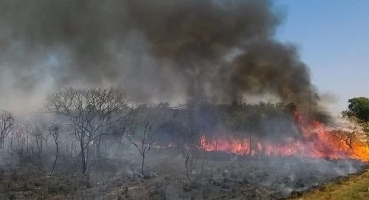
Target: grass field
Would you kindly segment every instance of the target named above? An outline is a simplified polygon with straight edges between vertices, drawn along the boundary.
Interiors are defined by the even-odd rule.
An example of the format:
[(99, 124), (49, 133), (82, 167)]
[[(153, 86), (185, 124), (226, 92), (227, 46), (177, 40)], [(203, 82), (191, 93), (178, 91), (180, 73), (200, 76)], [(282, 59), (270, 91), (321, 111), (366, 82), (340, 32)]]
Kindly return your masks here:
[(334, 183), (333, 182), (325, 184), (324, 186), (320, 188), (304, 194), (300, 197), (292, 198), (290, 199), (299, 200), (369, 200), (369, 170), (366, 170), (363, 174), (359, 175), (351, 175), (347, 177), (343, 178)]

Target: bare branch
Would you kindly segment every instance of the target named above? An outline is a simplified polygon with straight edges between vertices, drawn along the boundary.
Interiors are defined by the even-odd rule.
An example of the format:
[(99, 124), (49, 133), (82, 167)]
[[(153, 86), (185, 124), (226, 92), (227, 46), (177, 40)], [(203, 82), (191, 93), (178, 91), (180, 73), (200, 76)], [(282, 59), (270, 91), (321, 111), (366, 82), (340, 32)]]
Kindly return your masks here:
[(14, 116), (10, 113), (5, 111), (5, 112), (2, 113), (0, 117), (0, 148), (1, 150), (4, 146), (4, 141), (7, 136), (8, 136), (14, 125)]
[(48, 96), (47, 101), (46, 108), (49, 112), (59, 116), (69, 121), (71, 130), (80, 144), (81, 152), (86, 153), (85, 151), (89, 146), (91, 142), (103, 136), (117, 132), (111, 127), (120, 127), (116, 124), (124, 124), (129, 114), (131, 109), (128, 105), (128, 103), (125, 99), (123, 94), (111, 88), (109, 89), (99, 88), (79, 89), (69, 88)]

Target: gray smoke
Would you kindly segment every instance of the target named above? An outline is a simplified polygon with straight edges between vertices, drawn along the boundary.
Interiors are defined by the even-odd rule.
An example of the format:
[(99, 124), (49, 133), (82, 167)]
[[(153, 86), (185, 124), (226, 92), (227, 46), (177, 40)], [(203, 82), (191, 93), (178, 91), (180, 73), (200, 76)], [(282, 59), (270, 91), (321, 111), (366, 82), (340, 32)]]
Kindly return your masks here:
[(23, 94), (33, 94), (44, 89), (55, 89), (67, 86), (79, 86), (94, 85), (115, 86), (124, 89), (131, 98), (140, 101), (181, 99), (216, 95), (219, 100), (232, 100), (237, 94), (261, 94), (268, 93), (285, 99), (291, 97), (298, 102), (302, 99), (301, 94), (314, 89), (311, 84), (308, 69), (299, 59), (296, 49), (293, 45), (280, 43), (274, 39), (274, 34), (282, 19), (281, 13), (277, 12), (271, 0), (178, 0), (174, 1), (160, 0), (153, 2), (141, 0), (111, 0), (107, 1), (89, 0), (1, 0), (0, 5), (0, 90), (13, 89)]

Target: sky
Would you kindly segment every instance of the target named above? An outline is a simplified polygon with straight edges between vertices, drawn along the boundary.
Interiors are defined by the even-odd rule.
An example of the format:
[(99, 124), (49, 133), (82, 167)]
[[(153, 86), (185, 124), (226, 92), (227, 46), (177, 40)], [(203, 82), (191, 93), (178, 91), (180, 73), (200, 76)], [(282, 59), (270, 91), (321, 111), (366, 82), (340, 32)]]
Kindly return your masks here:
[(313, 83), (319, 88), (319, 92), (323, 93), (327, 92), (335, 95), (335, 102), (330, 104), (329, 108), (332, 112), (337, 113), (347, 108), (347, 99), (362, 96), (369, 97), (369, 0), (276, 0), (276, 6), (284, 10), (286, 14), (284, 23), (280, 27), (277, 33), (277, 38), (282, 41), (291, 42), (297, 45), (299, 49), (301, 58), (310, 68)]
[[(278, 8), (285, 14), (285, 21), (278, 29), (276, 39), (286, 42), (290, 42), (297, 45), (302, 59), (310, 68), (311, 71), (312, 81), (319, 89), (320, 94), (327, 93), (333, 94), (335, 102), (329, 102), (329, 109), (333, 114), (337, 114), (347, 108), (347, 99), (362, 96), (369, 97), (369, 67), (369, 0), (273, 0)], [(31, 109), (41, 101), (45, 97), (40, 93), (44, 94), (48, 89), (53, 87), (53, 80), (44, 80), (45, 88), (40, 86), (37, 97), (31, 99), (27, 99), (27, 104)], [(25, 99), (23, 98), (17, 98), (16, 100), (10, 96), (2, 95), (3, 101), (8, 102), (16, 107)], [(50, 63), (55, 66), (57, 61), (50, 59)], [(52, 23), (47, 23), (47, 27), (54, 27)], [(0, 76), (8, 77), (8, 74), (2, 73)], [(0, 100), (0, 108), (4, 103)], [(38, 69), (30, 74), (37, 73)], [(9, 86), (14, 82), (8, 82)], [(44, 26), (37, 24), (42, 28)], [(83, 30), (81, 33), (86, 34)], [(6, 84), (4, 88), (8, 88)], [(16, 90), (14, 93), (18, 94)]]

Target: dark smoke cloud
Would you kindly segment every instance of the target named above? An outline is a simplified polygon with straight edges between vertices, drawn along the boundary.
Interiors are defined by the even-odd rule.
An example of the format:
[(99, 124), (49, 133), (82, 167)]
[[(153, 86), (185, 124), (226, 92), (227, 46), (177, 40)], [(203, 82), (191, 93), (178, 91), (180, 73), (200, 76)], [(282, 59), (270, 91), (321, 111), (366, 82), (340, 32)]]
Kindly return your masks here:
[[(1, 0), (0, 5), (0, 67), (1, 73), (11, 74), (14, 80), (5, 86), (32, 93), (46, 83), (53, 89), (74, 85), (110, 85), (121, 87), (135, 100), (171, 100), (176, 98), (197, 97), (204, 95), (216, 95), (222, 100), (229, 100), (241, 93), (259, 94), (268, 93), (284, 98), (291, 96), (295, 97), (312, 88), (307, 67), (299, 60), (297, 52), (293, 45), (282, 44), (273, 38), (276, 29), (282, 20), (281, 13), (276, 11), (271, 1), (265, 0), (178, 0), (174, 1), (160, 0), (153, 2), (141, 0), (111, 0), (107, 1), (87, 0), (36, 0), (32, 1), (20, 0)], [(9, 76), (1, 77), (0, 83), (9, 82)]]
[(235, 68), (230, 80), (231, 91), (241, 91), (257, 93), (271, 93), (275, 95), (278, 95), (283, 99), (293, 98), (294, 103), (301, 103), (308, 100), (307, 95), (308, 97), (310, 90), (312, 93), (315, 89), (311, 86), (309, 71), (306, 65), (301, 62), (293, 45), (282, 44), (276, 41), (265, 40), (261, 41), (258, 41), (245, 47), (245, 53), (235, 58), (233, 62)]

